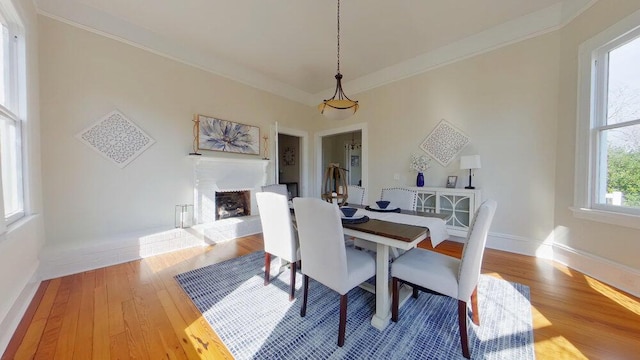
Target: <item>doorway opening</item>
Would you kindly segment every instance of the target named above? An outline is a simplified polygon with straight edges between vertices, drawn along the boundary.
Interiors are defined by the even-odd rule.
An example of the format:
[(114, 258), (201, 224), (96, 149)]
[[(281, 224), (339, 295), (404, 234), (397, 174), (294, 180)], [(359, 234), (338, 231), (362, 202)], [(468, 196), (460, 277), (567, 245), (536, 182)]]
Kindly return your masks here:
[(301, 172), (301, 162), (302, 158), (301, 145), (301, 137), (280, 133), (278, 133), (278, 166), (277, 183), (286, 185), (287, 187), (289, 199), (300, 196)]
[(315, 176), (317, 187), (317, 194), (319, 197), (322, 191), (324, 174), (330, 163), (338, 163), (340, 167), (345, 169), (348, 185), (358, 185), (366, 188), (368, 183), (368, 131), (366, 123), (358, 123), (343, 127), (325, 130), (316, 134), (316, 172)]
[(348, 185), (355, 185), (362, 186), (362, 130), (354, 131), (326, 136), (322, 138), (322, 166), (325, 170), (331, 163), (336, 163), (345, 170)]

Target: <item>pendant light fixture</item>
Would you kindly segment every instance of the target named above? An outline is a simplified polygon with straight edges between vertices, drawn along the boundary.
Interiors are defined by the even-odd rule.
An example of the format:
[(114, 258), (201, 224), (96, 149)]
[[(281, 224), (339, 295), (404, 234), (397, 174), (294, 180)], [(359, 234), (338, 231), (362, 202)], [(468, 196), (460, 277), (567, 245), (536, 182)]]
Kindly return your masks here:
[(354, 114), (359, 109), (358, 101), (350, 100), (344, 93), (342, 88), (341, 81), (343, 76), (340, 72), (340, 0), (338, 0), (337, 3), (337, 73), (335, 76), (336, 82), (336, 90), (331, 98), (323, 101), (322, 103), (317, 106), (322, 115), (331, 120), (343, 120)]
[(345, 149), (348, 150), (355, 150), (360, 149), (362, 145), (361, 144), (360, 142), (356, 142), (355, 139), (355, 133), (357, 132), (352, 132), (351, 134), (352, 136), (351, 143), (349, 143), (345, 144)]

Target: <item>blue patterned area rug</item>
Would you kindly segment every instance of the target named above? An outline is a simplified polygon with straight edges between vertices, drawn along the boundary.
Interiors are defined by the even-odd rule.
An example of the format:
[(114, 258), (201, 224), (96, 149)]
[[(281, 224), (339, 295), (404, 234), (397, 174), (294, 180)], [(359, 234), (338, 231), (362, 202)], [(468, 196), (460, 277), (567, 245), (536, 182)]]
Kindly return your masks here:
[[(289, 269), (276, 276), (275, 261), (270, 285), (263, 286), (264, 253), (260, 251), (251, 254), (177, 275), (177, 280), (236, 359), (459, 359), (463, 359), (460, 345), (457, 314), (457, 300), (442, 296), (421, 292), (418, 299), (409, 298), (400, 310), (398, 323), (391, 322), (383, 332), (369, 325), (375, 309), (375, 296), (359, 288), (351, 290), (348, 294), (348, 307), (345, 345), (341, 349), (337, 345), (339, 314), (339, 295), (314, 280), (310, 280), (307, 314), (303, 319), (299, 314), (302, 297), (300, 273), (296, 278), (296, 300), (288, 302)], [(479, 287), (480, 327), (469, 321), (469, 335), (472, 359), (534, 359), (532, 320), (528, 286), (481, 275)]]

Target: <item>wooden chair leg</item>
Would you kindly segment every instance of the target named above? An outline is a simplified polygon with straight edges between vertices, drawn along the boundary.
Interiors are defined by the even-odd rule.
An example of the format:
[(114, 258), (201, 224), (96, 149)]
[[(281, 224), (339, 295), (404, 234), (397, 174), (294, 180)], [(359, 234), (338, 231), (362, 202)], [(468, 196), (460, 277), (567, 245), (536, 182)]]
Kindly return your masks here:
[(297, 266), (297, 262), (292, 262), (290, 265), (290, 288), (289, 301), (293, 301), (295, 294), (295, 283)]
[(477, 285), (476, 287), (472, 293), (471, 297), (472, 315), (472, 320), (474, 324), (479, 326), (480, 325), (478, 308), (478, 304)]
[(392, 321), (397, 323), (398, 319), (399, 297), (398, 280), (396, 277), (392, 277)]
[(308, 290), (308, 286), (309, 280), (308, 276), (303, 274), (303, 301), (301, 307), (300, 316), (303, 317), (306, 315), (307, 298)]
[(419, 290), (415, 287), (413, 287), (412, 293), (412, 297), (415, 299), (417, 299), (419, 295)]
[(338, 346), (341, 347), (344, 345), (345, 334), (346, 328), (347, 304), (347, 294), (345, 294), (340, 296), (340, 316), (338, 340)]
[(467, 302), (460, 300), (458, 300), (458, 309), (459, 327), (461, 343), (462, 351), (464, 357), (468, 359), (470, 358), (470, 354), (469, 350), (467, 328)]
[(264, 284), (265, 286), (269, 284), (270, 271), (271, 259), (271, 254), (266, 252), (265, 253), (265, 275)]

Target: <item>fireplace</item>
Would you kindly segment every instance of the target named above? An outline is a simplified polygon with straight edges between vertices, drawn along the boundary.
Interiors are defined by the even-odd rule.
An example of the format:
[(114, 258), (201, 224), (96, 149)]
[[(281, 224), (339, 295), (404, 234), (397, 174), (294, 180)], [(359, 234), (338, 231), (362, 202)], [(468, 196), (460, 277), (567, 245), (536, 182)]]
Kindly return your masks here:
[(251, 194), (250, 190), (244, 190), (240, 191), (215, 191), (215, 220), (219, 220), (228, 218), (248, 216), (251, 215)]
[[(196, 224), (205, 224), (221, 222), (221, 226), (236, 226), (228, 224), (236, 224), (242, 222), (246, 222), (256, 217), (259, 229), (259, 212), (255, 198), (255, 193), (261, 190), (261, 186), (272, 182), (267, 175), (269, 160), (216, 158), (201, 156), (193, 156), (194, 174), (194, 215)], [(244, 216), (227, 217), (218, 215), (218, 193), (245, 192), (247, 192), (244, 209)], [(231, 213), (240, 211), (236, 209), (231, 209)]]
[[(207, 242), (218, 242), (258, 233), (262, 231), (257, 204), (255, 200), (255, 193), (261, 190), (261, 186), (272, 182), (269, 169), (269, 160), (251, 159), (222, 158), (205, 156), (188, 156), (193, 161), (194, 179), (194, 206), (195, 224), (192, 229), (201, 233)], [(217, 199), (222, 196), (226, 198)]]

